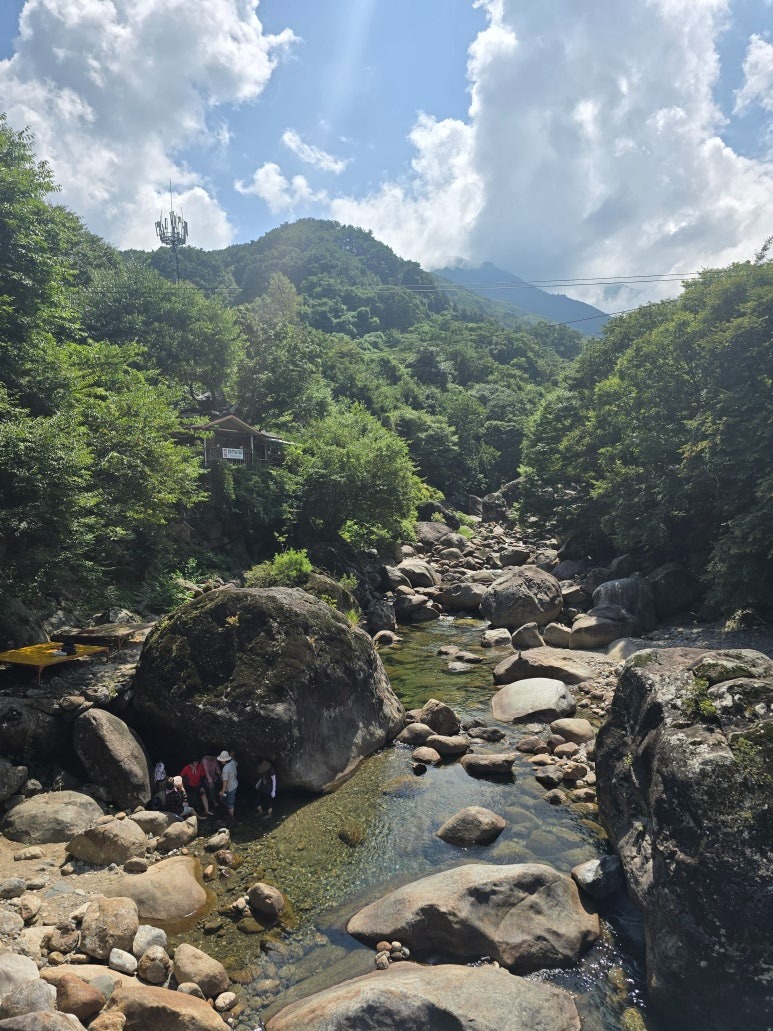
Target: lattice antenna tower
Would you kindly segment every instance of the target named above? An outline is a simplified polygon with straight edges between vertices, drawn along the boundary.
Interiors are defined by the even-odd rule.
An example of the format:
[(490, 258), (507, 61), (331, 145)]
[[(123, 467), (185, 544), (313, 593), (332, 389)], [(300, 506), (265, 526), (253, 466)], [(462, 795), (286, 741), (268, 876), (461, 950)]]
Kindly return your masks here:
[(174, 212), (172, 196), (172, 186), (170, 181), (170, 209), (168, 218), (164, 218), (162, 213), (159, 219), (155, 223), (156, 234), (162, 244), (171, 247), (174, 256), (175, 272), (175, 283), (179, 283), (179, 268), (178, 249), (186, 244), (188, 236), (188, 223), (183, 219), (182, 214), (178, 215)]

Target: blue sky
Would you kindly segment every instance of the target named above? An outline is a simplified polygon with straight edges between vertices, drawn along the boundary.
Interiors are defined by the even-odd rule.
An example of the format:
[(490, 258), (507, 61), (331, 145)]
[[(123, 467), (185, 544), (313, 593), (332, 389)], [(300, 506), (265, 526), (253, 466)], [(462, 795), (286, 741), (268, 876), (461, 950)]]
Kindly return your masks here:
[[(119, 246), (154, 246), (153, 222), (168, 204), (168, 181), (189, 222), (191, 243), (207, 248), (255, 239), (278, 223), (310, 215), (363, 225), (401, 254), (432, 268), (455, 256), (476, 264), (489, 260), (529, 280), (686, 272), (750, 257), (773, 231), (773, 7), (770, 0), (550, 0), (261, 0), (3, 0), (0, 10), (0, 93), (14, 127), (30, 126), (62, 189), (60, 197), (93, 230)], [(676, 286), (588, 286), (567, 291), (611, 310), (672, 293)]]

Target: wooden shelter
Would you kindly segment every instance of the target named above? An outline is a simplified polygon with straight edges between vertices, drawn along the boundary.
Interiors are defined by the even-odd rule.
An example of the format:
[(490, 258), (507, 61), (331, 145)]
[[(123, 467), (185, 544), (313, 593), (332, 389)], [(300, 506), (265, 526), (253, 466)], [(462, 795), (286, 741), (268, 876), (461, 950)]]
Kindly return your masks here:
[(284, 456), (284, 448), (289, 442), (279, 437), (254, 428), (234, 415), (225, 415), (204, 424), (191, 426), (183, 433), (176, 436), (181, 443), (196, 444), (201, 447), (205, 467), (217, 462), (224, 462), (251, 467), (258, 464), (281, 464)]

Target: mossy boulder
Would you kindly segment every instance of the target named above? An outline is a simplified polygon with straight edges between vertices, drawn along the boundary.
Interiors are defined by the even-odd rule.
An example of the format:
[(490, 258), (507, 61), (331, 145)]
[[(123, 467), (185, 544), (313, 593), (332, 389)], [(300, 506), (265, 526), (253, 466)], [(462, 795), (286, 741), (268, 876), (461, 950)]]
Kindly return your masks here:
[(166, 733), (178, 751), (201, 754), (236, 747), (241, 781), (254, 779), (256, 759), (264, 755), (272, 760), (283, 788), (325, 789), (349, 774), (361, 758), (373, 752), (402, 729), (405, 711), (392, 690), (372, 640), (334, 609), (298, 588), (238, 589), (227, 588), (204, 595), (174, 611), (155, 628), (146, 641), (135, 678), (135, 705), (142, 719), (155, 734)]
[(758, 652), (663, 649), (638, 653), (625, 665), (616, 690), (609, 720), (597, 734), (596, 761), (600, 813), (623, 863), (631, 895), (643, 911), (651, 1003), (678, 1017), (681, 1028), (714, 1031), (732, 1026), (761, 1027), (766, 1023), (770, 996), (769, 965), (773, 949), (773, 905), (770, 892), (773, 827), (773, 660)]

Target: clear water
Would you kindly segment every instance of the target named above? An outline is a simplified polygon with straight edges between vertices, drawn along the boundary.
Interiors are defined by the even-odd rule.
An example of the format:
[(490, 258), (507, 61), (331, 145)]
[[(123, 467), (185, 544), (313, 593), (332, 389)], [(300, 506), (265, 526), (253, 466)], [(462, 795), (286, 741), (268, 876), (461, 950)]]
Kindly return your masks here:
[[(279, 927), (245, 935), (231, 920), (203, 922), (185, 936), (219, 957), (242, 984), (247, 1008), (236, 1027), (245, 1031), (289, 1001), (350, 977), (373, 970), (373, 955), (343, 931), (350, 914), (398, 884), (466, 862), (547, 862), (562, 872), (607, 850), (603, 828), (585, 813), (548, 805), (528, 763), (518, 758), (514, 781), (504, 783), (472, 779), (456, 764), (430, 769), (420, 778), (412, 774), (409, 747), (395, 745), (365, 760), (353, 777), (332, 794), (311, 799), (282, 799), (270, 821), (243, 820), (234, 837), (243, 865), (216, 889), (222, 905), (258, 878), (278, 886), (289, 900), (289, 910)], [(478, 717), (495, 726), (489, 705), (493, 692), (492, 668), (504, 653), (478, 647), (483, 623), (468, 619), (442, 619), (423, 627), (401, 629), (402, 643), (381, 653), (393, 686), (407, 708), (419, 707), (431, 696), (449, 703), (462, 718)], [(622, 1031), (653, 1026), (642, 1007), (641, 966), (622, 948), (620, 935), (606, 922), (602, 937), (576, 968), (535, 976), (576, 993), (587, 1031)], [(507, 819), (508, 826), (493, 845), (460, 849), (435, 838), (436, 829), (457, 810), (471, 804), (486, 806)], [(442, 644), (453, 644), (485, 656), (484, 662), (463, 673), (448, 673), (448, 658), (437, 654)], [(476, 743), (476, 751), (507, 751), (523, 732), (501, 724), (509, 738), (496, 744)]]

